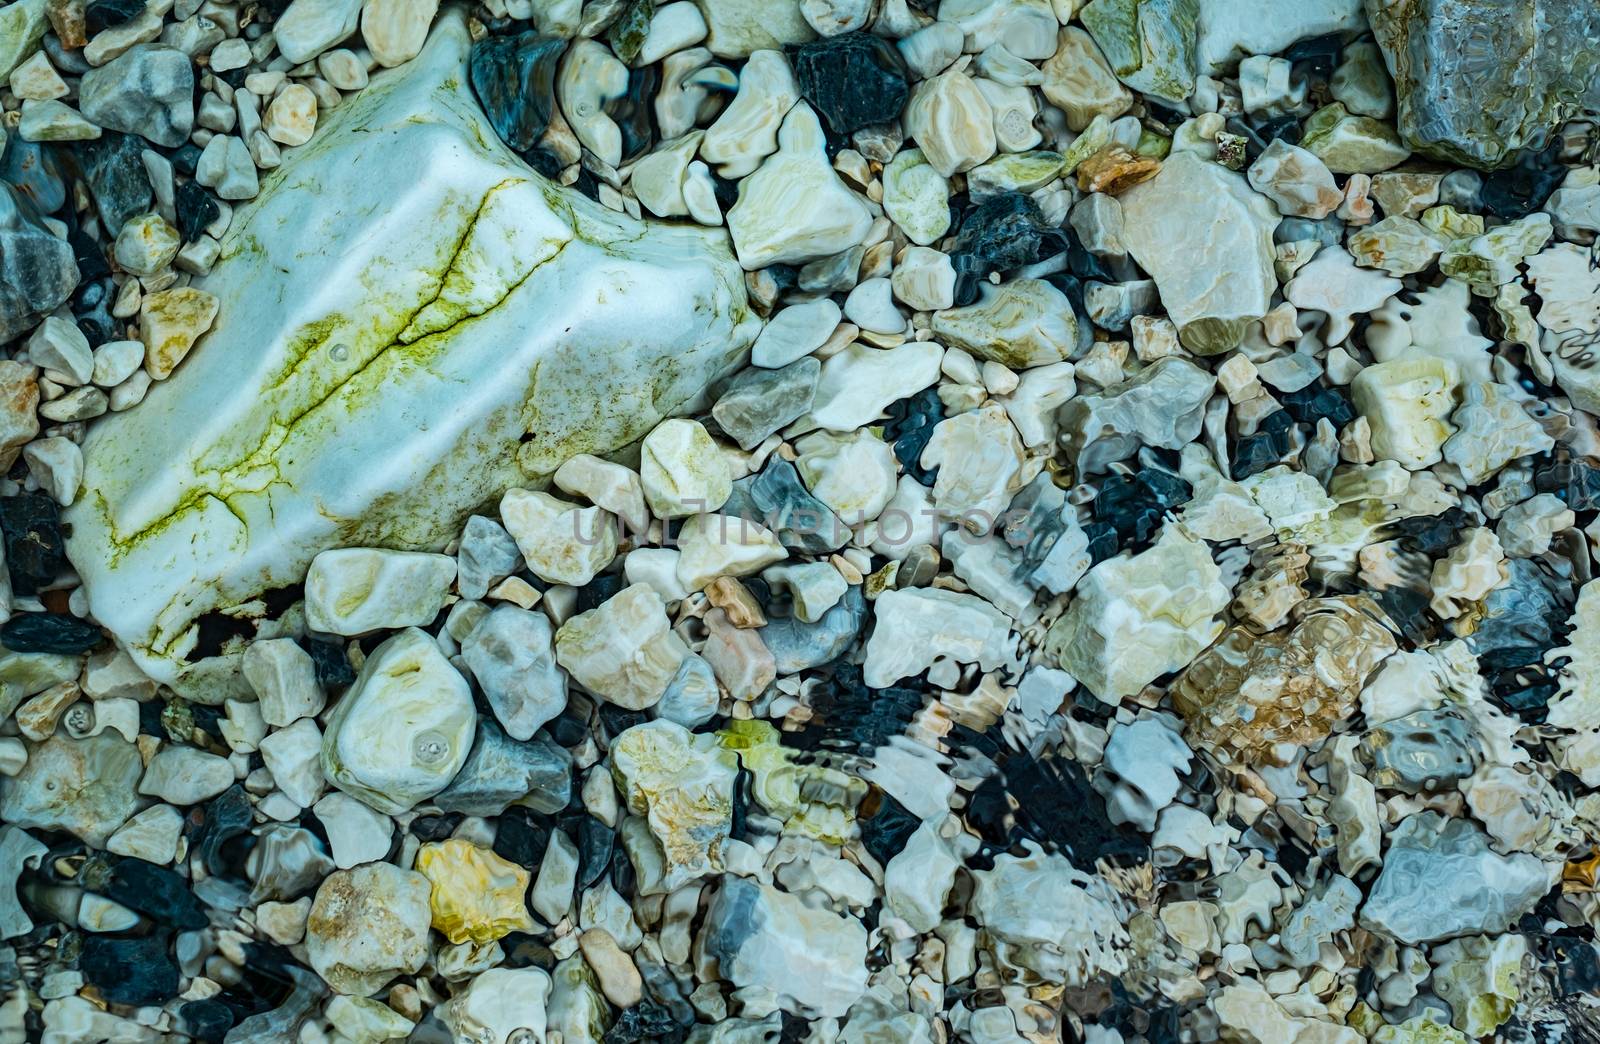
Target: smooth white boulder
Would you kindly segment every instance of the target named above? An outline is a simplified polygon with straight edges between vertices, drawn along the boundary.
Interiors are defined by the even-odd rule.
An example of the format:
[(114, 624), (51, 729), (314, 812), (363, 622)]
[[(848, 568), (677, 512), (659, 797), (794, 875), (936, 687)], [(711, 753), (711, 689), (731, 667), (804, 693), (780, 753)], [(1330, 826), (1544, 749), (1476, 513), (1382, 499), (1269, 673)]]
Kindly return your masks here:
[(264, 178), (260, 196), (237, 210), (218, 263), (201, 284), (222, 302), (216, 325), (139, 409), (105, 417), (86, 442), (85, 497), (72, 509), (70, 556), (83, 578), (92, 611), (152, 677), (211, 702), (246, 693), (234, 654), (193, 663), (200, 616), (223, 609), (248, 617), (266, 610), (245, 606), (266, 592), (298, 584), (316, 553), (345, 545), (438, 551), (457, 534), (470, 511), (515, 486), (533, 486), (577, 452), (607, 453), (638, 439), (739, 363), (757, 330), (725, 232), (641, 224), (543, 180), (500, 143), (471, 93), (465, 65), (471, 43), (461, 14), (442, 16), (422, 54), (325, 114), (315, 138)]

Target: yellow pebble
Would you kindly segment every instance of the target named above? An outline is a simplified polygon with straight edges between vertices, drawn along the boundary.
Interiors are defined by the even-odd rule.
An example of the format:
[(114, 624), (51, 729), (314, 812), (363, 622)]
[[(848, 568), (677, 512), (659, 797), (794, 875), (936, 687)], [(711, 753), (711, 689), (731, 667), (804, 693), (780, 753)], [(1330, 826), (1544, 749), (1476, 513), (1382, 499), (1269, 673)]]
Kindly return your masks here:
[(423, 845), (416, 855), (415, 870), (425, 876), (433, 886), (430, 900), (432, 923), (453, 945), (468, 941), (481, 945), (494, 941), (513, 931), (534, 931), (537, 927), (524, 901), (530, 882), (530, 872), (487, 849), (463, 840), (451, 840)]

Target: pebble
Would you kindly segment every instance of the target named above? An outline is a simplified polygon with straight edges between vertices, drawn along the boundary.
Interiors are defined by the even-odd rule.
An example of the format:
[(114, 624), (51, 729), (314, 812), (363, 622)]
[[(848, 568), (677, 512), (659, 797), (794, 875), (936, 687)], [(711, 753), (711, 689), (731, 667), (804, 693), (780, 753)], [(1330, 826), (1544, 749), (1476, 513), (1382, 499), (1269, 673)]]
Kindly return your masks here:
[(712, 415), (721, 429), (744, 449), (752, 449), (773, 433), (810, 411), (822, 364), (811, 357), (803, 357), (779, 369), (750, 369), (737, 376), (722, 393), (712, 408)]
[(184, 144), (194, 126), (194, 71), (187, 55), (174, 48), (145, 42), (123, 52), (120, 56), (84, 74), (79, 87), (78, 105), (83, 117), (98, 127), (141, 136), (155, 145), (171, 148)]
[(385, 987), (397, 976), (418, 972), (428, 956), (429, 905), (430, 885), (424, 875), (388, 863), (374, 862), (329, 874), (318, 887), (306, 924), (304, 945), (309, 963), (336, 992), (363, 997)]
[(608, 513), (594, 507), (586, 507), (540, 492), (512, 488), (501, 498), (500, 511), (502, 523), (515, 540), (530, 571), (546, 582), (580, 586), (589, 582), (615, 554), (617, 537), (614, 521)]
[(330, 783), (378, 811), (394, 816), (441, 791), (454, 777), (469, 755), (475, 719), (469, 686), (426, 634), (411, 627), (382, 642), (368, 657), (358, 677), (326, 722), (322, 754), (323, 773)]
[(306, 579), (306, 622), (314, 630), (333, 634), (358, 635), (377, 630), (419, 626), (431, 622), (441, 609), (455, 575), (455, 560), (443, 555), (364, 548), (345, 548), (322, 552), (312, 560)]
[(642, 710), (656, 703), (688, 652), (681, 639), (670, 630), (662, 597), (647, 585), (635, 584), (625, 588), (595, 609), (576, 615), (561, 625), (556, 634), (556, 662), (584, 687), (606, 701), (629, 710)]
[(838, 305), (826, 298), (815, 301), (788, 306), (775, 314), (758, 336), (751, 349), (751, 361), (754, 366), (770, 369), (780, 369), (812, 353), (823, 344), (838, 326), (842, 313)]
[(235, 781), (234, 771), (227, 759), (192, 747), (173, 745), (165, 747), (151, 759), (138, 785), (138, 793), (158, 798), (170, 804), (184, 806), (198, 804), (223, 792)]
[(997, 148), (993, 108), (973, 79), (960, 69), (953, 68), (920, 83), (913, 89), (903, 117), (907, 136), (914, 140), (933, 171), (946, 178), (977, 166), (993, 157)]
[(4, 247), (0, 268), (0, 337), (10, 340), (32, 329), (34, 323), (63, 303), (79, 283), (79, 270), (70, 247), (45, 229), (32, 205), (11, 186), (6, 185), (0, 193), (0, 246)]
[(554, 630), (545, 615), (503, 604), (491, 610), (462, 642), (462, 657), (482, 689), (497, 719), (513, 739), (526, 740), (562, 711), (567, 701), (566, 680), (556, 665), (552, 646)]
[(807, 105), (797, 104), (783, 120), (778, 136), (778, 150), (742, 182), (738, 200), (727, 214), (728, 227), (740, 265), (749, 271), (775, 263), (802, 263), (833, 255), (859, 242), (872, 221), (865, 204), (843, 184), (827, 161), (824, 150), (825, 141), (817, 118)]

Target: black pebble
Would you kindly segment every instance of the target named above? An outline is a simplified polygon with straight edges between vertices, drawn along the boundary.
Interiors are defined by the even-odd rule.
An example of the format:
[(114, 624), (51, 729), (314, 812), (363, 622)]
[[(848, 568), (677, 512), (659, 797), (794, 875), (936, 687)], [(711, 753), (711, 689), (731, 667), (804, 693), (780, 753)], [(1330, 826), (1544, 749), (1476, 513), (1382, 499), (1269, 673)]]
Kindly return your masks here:
[(680, 1044), (686, 1038), (687, 1029), (677, 1023), (666, 1008), (650, 1001), (645, 1001), (622, 1011), (603, 1037), (603, 1044)]
[(1048, 224), (1035, 201), (1021, 193), (1009, 192), (986, 197), (963, 217), (952, 255), (952, 264), (958, 276), (956, 305), (966, 305), (976, 300), (979, 282), (990, 274), (1036, 263), (1068, 250), (1069, 241), (1060, 228)]
[(209, 1044), (222, 1041), (226, 1033), (234, 1024), (233, 1014), (226, 1004), (214, 999), (206, 999), (187, 1002), (179, 1008), (178, 1012), (184, 1032), (197, 1040)]
[(1576, 458), (1561, 458), (1537, 468), (1534, 474), (1534, 484), (1537, 491), (1554, 493), (1575, 512), (1585, 512), (1600, 509), (1600, 468)]
[(95, 889), (101, 894), (164, 925), (186, 931), (205, 927), (209, 922), (202, 905), (192, 892), (186, 879), (167, 868), (134, 858), (127, 858), (111, 867), (107, 879)]
[(1100, 521), (1092, 521), (1082, 526), (1088, 539), (1088, 551), (1093, 565), (1113, 557), (1119, 552), (1117, 528), (1108, 522)]
[(612, 597), (622, 589), (624, 578), (621, 573), (604, 573), (597, 576), (588, 584), (578, 589), (576, 597), (575, 613), (587, 612), (597, 607)]
[(799, 92), (817, 111), (834, 137), (844, 137), (862, 128), (893, 121), (899, 117), (908, 100), (909, 88), (905, 66), (895, 46), (884, 39), (861, 30), (800, 45), (789, 53)]
[(88, 983), (98, 987), (105, 1000), (112, 1003), (141, 1006), (163, 1003), (177, 995), (179, 978), (178, 968), (169, 954), (170, 935), (162, 933), (140, 938), (116, 937), (91, 933), (83, 937), (79, 968)]
[(523, 806), (514, 806), (506, 810), (498, 819), (493, 851), (503, 858), (531, 870), (536, 870), (541, 864), (550, 839), (552, 826), (549, 818)]
[(1514, 165), (1484, 174), (1480, 197), (1484, 211), (1508, 220), (1519, 219), (1541, 208), (1564, 179), (1568, 169), (1559, 161), (1560, 141), (1555, 139), (1542, 151), (1525, 151)]
[(607, 114), (611, 116), (621, 132), (623, 162), (627, 163), (649, 151), (654, 140), (653, 103), (660, 86), (659, 66), (652, 65), (630, 71), (628, 88), (624, 96), (606, 105)]
[(878, 862), (884, 865), (904, 848), (905, 843), (921, 824), (921, 820), (912, 814), (887, 792), (877, 791), (868, 802), (876, 800), (876, 807), (863, 818), (858, 818), (863, 845)]
[(34, 652), (55, 653), (71, 655), (88, 651), (100, 645), (104, 639), (103, 633), (95, 625), (66, 614), (19, 612), (0, 627), (0, 645), (14, 652), (30, 653)]
[(186, 242), (193, 240), (220, 216), (220, 209), (212, 196), (197, 182), (190, 180), (180, 183), (175, 192), (175, 206), (178, 230)]
[(1131, 475), (1111, 474), (1101, 484), (1093, 504), (1094, 518), (1114, 526), (1123, 544), (1141, 544), (1148, 540), (1161, 525), (1165, 514), (1189, 500), (1192, 495), (1192, 486), (1177, 475), (1155, 468), (1146, 467)]
[[(242, 785), (236, 783), (206, 805), (204, 821), (196, 837), (194, 846), (209, 872), (215, 875), (224, 875), (242, 865), (245, 852), (253, 840), (249, 834), (253, 821), (253, 809)], [(239, 845), (232, 843), (241, 838)]]
[(79, 329), (93, 344), (117, 339), (121, 331), (121, 322), (111, 315), (111, 307), (114, 300), (114, 287), (110, 279), (83, 284), (73, 298), (74, 318)]
[(609, 866), (615, 835), (612, 829), (591, 815), (584, 815), (578, 828), (577, 847), (580, 861), (578, 879), (580, 890), (591, 887), (604, 876)]
[(556, 106), (555, 81), (558, 64), (567, 44), (564, 40), (529, 31), (516, 36), (490, 36), (474, 45), (469, 63), (469, 80), (491, 124), (502, 139), (515, 151), (521, 153), (532, 149), (546, 130)]
[(412, 834), (424, 842), (438, 842), (450, 837), (465, 817), (458, 812), (440, 815), (428, 815), (420, 816), (413, 820), (409, 829)]
[(108, 235), (115, 236), (126, 221), (150, 208), (153, 193), (140, 155), (149, 143), (134, 135), (105, 131), (99, 139), (75, 143), (70, 154), (82, 177)]
[(186, 177), (193, 178), (196, 172), (201, 150), (191, 142), (188, 142), (168, 154), (168, 158), (172, 163), (176, 172)]
[(339, 688), (351, 684), (357, 676), (350, 664), (343, 642), (305, 637), (298, 640), (311, 657), (318, 682), (326, 688)]
[(146, 0), (89, 0), (84, 11), (87, 35), (91, 38), (104, 30), (122, 25), (143, 13), (146, 7)]
[(896, 401), (889, 406), (887, 412), (889, 419), (884, 426), (884, 440), (891, 442), (895, 456), (906, 473), (920, 483), (932, 484), (935, 469), (925, 469), (920, 464), (920, 457), (932, 435), (934, 427), (944, 418), (943, 405), (937, 394), (937, 387), (930, 387), (908, 398)]
[(32, 595), (53, 581), (66, 565), (58, 504), (44, 493), (23, 493), (12, 497), (0, 497), (0, 530), (4, 537), (6, 562), (15, 594)]
[(1356, 412), (1348, 396), (1340, 390), (1323, 385), (1320, 380), (1297, 391), (1276, 393), (1278, 400), (1294, 420), (1314, 426), (1320, 420), (1326, 418), (1338, 430), (1355, 419)]

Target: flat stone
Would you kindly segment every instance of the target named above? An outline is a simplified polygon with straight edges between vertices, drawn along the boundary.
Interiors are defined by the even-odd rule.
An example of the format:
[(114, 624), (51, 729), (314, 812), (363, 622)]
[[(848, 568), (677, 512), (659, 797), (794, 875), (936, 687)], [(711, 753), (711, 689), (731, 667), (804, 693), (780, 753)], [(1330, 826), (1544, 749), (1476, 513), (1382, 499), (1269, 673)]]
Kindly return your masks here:
[(1079, 19), (1094, 38), (1117, 76), (1132, 89), (1173, 105), (1183, 105), (1193, 91), (1199, 0), (1092, 0), (1079, 11)]
[(1297, 41), (1338, 33), (1352, 35), (1363, 30), (1365, 25), (1361, 0), (1305, 0), (1289, 5), (1269, 0), (1200, 0), (1196, 55), (1198, 72), (1215, 77), (1227, 72), (1241, 58), (1253, 55), (1277, 55)]
[(1243, 177), (1190, 152), (1170, 156), (1154, 178), (1126, 190), (1119, 198), (1124, 214), (1123, 240), (1130, 254), (1152, 277), (1185, 346), (1200, 354), (1216, 354), (1236, 346), (1248, 325), (1266, 314), (1277, 284), (1273, 269), (1273, 234), (1280, 216), (1269, 201), (1251, 189)]
[(429, 625), (441, 609), (456, 573), (455, 561), (448, 556), (426, 553), (391, 551), (375, 548), (342, 548), (322, 552), (311, 562), (305, 581), (306, 623), (312, 630), (341, 635), (359, 635), (378, 630)]
[(80, 741), (59, 733), (31, 750), (25, 768), (14, 777), (0, 777), (0, 818), (20, 828), (68, 831), (95, 848), (103, 848), (110, 836), (144, 804), (135, 788), (144, 770), (136, 747), (113, 733), (103, 733)]
[(462, 643), (461, 655), (481, 687), (496, 718), (514, 740), (526, 740), (563, 710), (567, 702), (566, 679), (555, 663), (553, 648), (553, 629), (547, 616), (511, 605), (501, 605), (491, 610)]
[(521, 802), (541, 813), (557, 813), (567, 806), (571, 795), (571, 755), (543, 735), (528, 742), (519, 742), (510, 738), (490, 721), (481, 720), (471, 753), (451, 784), (431, 800), (441, 810), (477, 816), (497, 816), (515, 802)]
[(780, 369), (751, 368), (736, 376), (724, 390), (712, 408), (712, 415), (725, 433), (746, 450), (753, 449), (768, 436), (810, 410), (822, 364), (813, 358), (805, 357)]
[[(74, 506), (72, 548), (95, 617), (119, 637), (152, 676), (219, 695), (239, 691), (236, 654), (190, 664), (198, 617), (300, 581), (317, 552), (351, 544), (436, 551), (460, 534), (466, 516), (510, 487), (532, 483), (578, 452), (607, 452), (636, 440), (733, 366), (756, 333), (737, 267), (716, 236), (685, 227), (645, 227), (544, 181), (503, 148), (467, 87), (468, 34), (462, 17), (441, 17), (426, 50), (401, 72), (377, 74), (360, 97), (325, 114), (317, 135), (266, 178), (261, 196), (237, 213), (204, 289), (223, 303), (216, 326), (144, 408), (113, 416), (95, 427), (85, 446), (85, 484), (98, 492)], [(379, 195), (388, 202), (352, 235), (350, 215)], [(306, 252), (306, 243), (334, 240), (346, 249)], [(473, 381), (492, 369), (502, 380)]]
[(1396, 86), (1399, 131), (1414, 148), (1436, 158), (1485, 169), (1503, 166), (1520, 149), (1542, 147), (1550, 132), (1577, 112), (1600, 104), (1600, 13), (1593, 5), (1527, 0), (1510, 3), (1479, 0), (1423, 0), (1414, 4), (1368, 0), (1366, 5), (1373, 32)]
[(741, 877), (726, 875), (706, 915), (701, 941), (707, 954), (717, 960), (722, 973), (734, 986), (770, 990), (786, 1010), (826, 1015), (843, 1015), (865, 989), (867, 935), (859, 921), (805, 905), (799, 897)]
[(761, 331), (752, 348), (751, 365), (772, 369), (783, 367), (811, 353), (823, 344), (838, 326), (841, 316), (839, 306), (830, 300), (824, 299), (786, 307), (776, 313)]
[(29, 331), (41, 317), (61, 305), (78, 285), (79, 273), (71, 246), (45, 229), (32, 202), (9, 183), (0, 183), (0, 339), (9, 341)]
[(1521, 852), (1503, 856), (1491, 849), (1487, 835), (1472, 820), (1448, 818), (1430, 810), (1409, 816), (1391, 831), (1382, 869), (1358, 918), (1363, 927), (1411, 945), (1463, 936), (1504, 931), (1532, 908), (1550, 887), (1554, 873), (1537, 858)]

